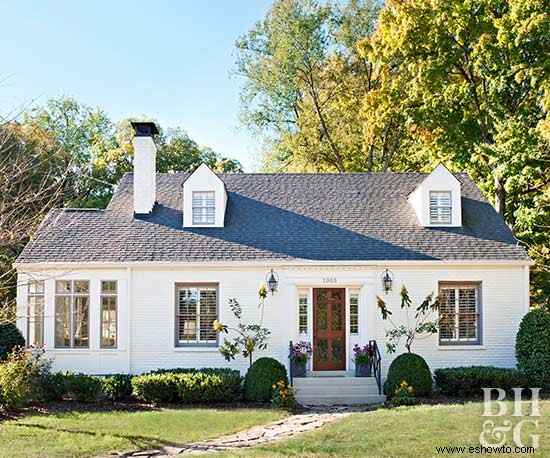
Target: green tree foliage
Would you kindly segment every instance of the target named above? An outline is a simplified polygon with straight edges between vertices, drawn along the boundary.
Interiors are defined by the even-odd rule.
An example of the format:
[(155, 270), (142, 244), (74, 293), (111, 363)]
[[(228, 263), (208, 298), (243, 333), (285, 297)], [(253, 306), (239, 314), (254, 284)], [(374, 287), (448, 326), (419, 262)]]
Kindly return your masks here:
[[(139, 120), (135, 118), (128, 118), (114, 124), (102, 110), (84, 105), (71, 98), (63, 97), (48, 101), (45, 106), (35, 108), (25, 115), (24, 124), (41, 128), (72, 163), (72, 174), (65, 187), (72, 192), (66, 194), (66, 206), (104, 208), (110, 199), (113, 189), (124, 173), (132, 171), (133, 151), (132, 139), (134, 134), (129, 121)], [(223, 157), (210, 148), (200, 146), (181, 128), (163, 128), (158, 125), (160, 133), (156, 140), (157, 148), (157, 172), (191, 172), (203, 162), (210, 166), (215, 172), (242, 172), (242, 165), (237, 161)]]
[(391, 0), (381, 14), (376, 32), (359, 44), (360, 53), (369, 61), (376, 63), (374, 72), (381, 85), (364, 98), (365, 131), (367, 136), (374, 130), (383, 128), (387, 116), (399, 117), (403, 127), (401, 150), (422, 167), (422, 157), (428, 159), (429, 166), (441, 160), (453, 170), (467, 170), (530, 251), (541, 267), (534, 274), (534, 301), (548, 305), (548, 283), (550, 210), (549, 95), (550, 67), (550, 18), (546, 2), (534, 0), (484, 0), (458, 1), (428, 0), (407, 2)]
[[(44, 106), (33, 108), (16, 120), (7, 120), (0, 118), (0, 176), (2, 180), (0, 191), (0, 321), (14, 318), (13, 306), (15, 299), (15, 272), (11, 265), (27, 241), (32, 238), (37, 226), (51, 208), (65, 206), (102, 208), (106, 206), (116, 185), (124, 173), (132, 171), (133, 150), (132, 141), (132, 131), (129, 118), (115, 125), (103, 110), (84, 105), (71, 98), (62, 97), (48, 101)], [(161, 129), (157, 141), (157, 171), (162, 172), (191, 172), (203, 162), (217, 172), (242, 172), (242, 165), (237, 161), (221, 156), (210, 148), (199, 146), (183, 129)]]
[(352, 0), (344, 4), (338, 2), (322, 4), (315, 0), (276, 0), (263, 21), (256, 23), (252, 29), (237, 40), (237, 72), (245, 81), (242, 92), (243, 119), (248, 126), (265, 134), (268, 147), (264, 167), (269, 170), (304, 171), (339, 171), (376, 170), (390, 165), (377, 162), (378, 145), (365, 144), (360, 114), (363, 97), (377, 84), (372, 79), (372, 65), (356, 51), (355, 43), (372, 32), (380, 3), (373, 1)]
[(39, 126), (22, 124), (14, 121), (0, 122), (0, 176), (2, 184), (0, 188), (0, 322), (14, 318), (12, 306), (15, 300), (15, 272), (11, 264), (29, 238), (49, 207), (62, 205), (65, 183), (68, 177), (71, 164), (70, 158), (60, 150), (55, 141), (51, 139), (45, 130)]
[(243, 119), (250, 127), (263, 133), (266, 138), (264, 168), (271, 171), (428, 171), (441, 161), (452, 170), (469, 172), (538, 263), (533, 273), (532, 294), (534, 303), (550, 307), (550, 120), (548, 116), (550, 103), (550, 18), (545, 0), (388, 0), (382, 9), (377, 1), (322, 2), (318, 0), (276, 0), (264, 18), (237, 41), (237, 73), (245, 78), (242, 93)]

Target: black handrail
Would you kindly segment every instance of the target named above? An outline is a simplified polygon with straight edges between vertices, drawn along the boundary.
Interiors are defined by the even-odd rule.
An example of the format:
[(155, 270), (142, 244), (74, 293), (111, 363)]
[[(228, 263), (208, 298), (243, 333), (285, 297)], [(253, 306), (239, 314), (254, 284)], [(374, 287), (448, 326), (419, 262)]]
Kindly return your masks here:
[(372, 368), (375, 376), (379, 391), (379, 394), (382, 395), (383, 393), (383, 389), (381, 379), (381, 355), (376, 340), (369, 340), (369, 344), (371, 347), (373, 352), (372, 357)]
[(294, 342), (290, 341), (289, 346), (289, 356), (288, 354), (289, 362), (289, 375), (290, 385), (293, 386), (293, 372), (292, 357), (293, 343)]

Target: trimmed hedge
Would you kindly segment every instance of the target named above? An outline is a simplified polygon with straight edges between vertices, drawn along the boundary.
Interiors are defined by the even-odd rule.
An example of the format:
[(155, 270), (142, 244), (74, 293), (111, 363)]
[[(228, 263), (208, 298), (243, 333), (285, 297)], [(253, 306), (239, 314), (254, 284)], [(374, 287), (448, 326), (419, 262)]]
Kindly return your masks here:
[(465, 396), (482, 394), (482, 388), (488, 388), (490, 387), (501, 388), (511, 393), (513, 387), (523, 387), (527, 386), (527, 381), (524, 375), (519, 371), (515, 369), (494, 367), (490, 366), (471, 366), (469, 367), (439, 368), (435, 370), (434, 377), (437, 385), (442, 393), (450, 395)]
[(139, 376), (133, 377), (131, 381), (134, 395), (144, 401), (157, 404), (170, 402), (193, 403), (223, 403), (240, 401), (242, 380), (239, 371), (228, 369), (176, 369), (171, 371), (167, 370), (161, 370)]
[(270, 402), (274, 391), (273, 387), (277, 382), (282, 380), (286, 384), (288, 384), (287, 372), (285, 366), (273, 358), (263, 357), (254, 362), (248, 370), (244, 380), (244, 396), (247, 401), (262, 402)]
[(535, 309), (526, 314), (521, 322), (516, 339), (516, 356), (518, 369), (525, 374), (529, 382), (530, 386), (540, 387), (546, 390), (550, 390), (550, 314), (542, 309)]
[(108, 376), (101, 380), (102, 388), (103, 393), (109, 397), (113, 401), (121, 401), (130, 399), (132, 395), (132, 382), (131, 384), (132, 376), (129, 374), (114, 374)]
[(16, 346), (25, 346), (25, 340), (23, 336), (15, 324), (10, 322), (0, 322), (0, 360), (5, 360), (12, 351)]
[(386, 394), (391, 398), (401, 383), (405, 381), (411, 386), (413, 386), (415, 396), (430, 396), (432, 389), (432, 379), (430, 370), (425, 360), (419, 355), (412, 353), (403, 353), (395, 358), (392, 362), (389, 369), (385, 385)]
[(84, 402), (88, 403), (95, 402), (102, 396), (102, 386), (100, 378), (80, 373), (67, 372), (63, 375), (64, 379), (64, 394), (80, 402)]

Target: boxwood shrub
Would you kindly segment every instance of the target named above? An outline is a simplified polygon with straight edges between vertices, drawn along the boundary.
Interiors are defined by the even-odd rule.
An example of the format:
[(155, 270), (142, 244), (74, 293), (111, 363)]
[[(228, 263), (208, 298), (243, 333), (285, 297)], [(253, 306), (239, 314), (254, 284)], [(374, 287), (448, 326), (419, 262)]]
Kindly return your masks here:
[(101, 378), (80, 373), (66, 372), (64, 375), (64, 394), (80, 402), (94, 402), (98, 400), (102, 394)]
[(285, 366), (273, 358), (263, 357), (254, 362), (248, 370), (244, 380), (244, 396), (247, 401), (262, 402), (267, 402), (271, 400), (274, 391), (272, 386), (281, 380), (287, 385), (288, 381), (287, 372)]
[(547, 391), (550, 390), (550, 314), (542, 309), (535, 309), (525, 315), (520, 325), (516, 339), (516, 356), (518, 369), (524, 373), (532, 387), (540, 387)]
[(130, 399), (132, 395), (132, 376), (128, 374), (112, 374), (101, 380), (102, 388), (103, 393), (113, 401), (122, 401)]
[(523, 387), (527, 386), (527, 381), (525, 377), (522, 373), (515, 369), (494, 367), (490, 366), (472, 366), (468, 367), (462, 367), (444, 368), (436, 369), (434, 373), (435, 382), (443, 394), (462, 396), (475, 395), (482, 395), (482, 388), (494, 387), (503, 389), (510, 392), (512, 387)]
[(20, 346), (25, 346), (25, 340), (23, 336), (15, 324), (11, 322), (0, 322), (0, 360), (5, 360), (15, 347)]
[(157, 404), (171, 402), (194, 403), (226, 403), (240, 400), (242, 380), (239, 371), (228, 369), (175, 369), (173, 370), (160, 370), (132, 378), (133, 394), (144, 401)]
[(430, 396), (432, 389), (432, 379), (430, 370), (425, 360), (419, 355), (412, 353), (405, 353), (396, 357), (392, 362), (389, 369), (385, 385), (386, 394), (391, 397), (399, 386), (401, 382), (406, 381), (414, 390), (414, 394), (418, 396)]

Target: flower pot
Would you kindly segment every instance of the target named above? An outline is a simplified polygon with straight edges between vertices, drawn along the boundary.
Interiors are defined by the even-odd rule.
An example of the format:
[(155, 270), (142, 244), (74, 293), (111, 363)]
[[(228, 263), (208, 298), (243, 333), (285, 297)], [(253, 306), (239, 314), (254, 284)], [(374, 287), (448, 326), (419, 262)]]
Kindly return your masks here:
[(358, 377), (370, 377), (371, 375), (371, 366), (370, 362), (368, 363), (356, 364), (355, 367), (355, 376)]
[(292, 377), (296, 378), (305, 377), (306, 375), (306, 363), (301, 363), (291, 362)]

